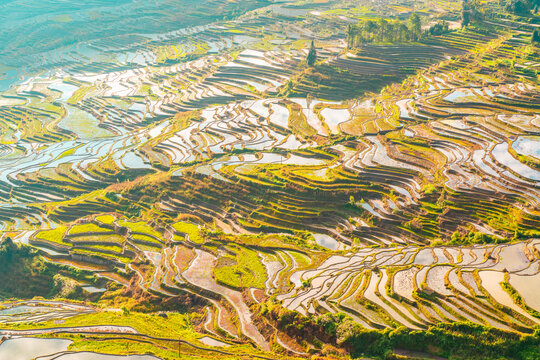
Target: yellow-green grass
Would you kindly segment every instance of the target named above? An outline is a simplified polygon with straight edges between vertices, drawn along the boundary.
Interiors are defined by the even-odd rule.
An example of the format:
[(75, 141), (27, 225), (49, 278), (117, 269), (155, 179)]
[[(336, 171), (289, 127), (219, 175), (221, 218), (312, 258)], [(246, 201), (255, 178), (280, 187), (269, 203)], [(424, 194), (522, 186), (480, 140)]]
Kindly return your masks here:
[(88, 256), (92, 256), (106, 259), (115, 261), (119, 261), (125, 264), (129, 263), (133, 260), (131, 258), (119, 255), (113, 255), (107, 254), (100, 252), (98, 248), (94, 251), (86, 249), (73, 249), (70, 251), (74, 254), (84, 255)]
[(67, 103), (71, 105), (75, 105), (79, 102), (85, 97), (89, 94), (96, 89), (96, 87), (92, 85), (93, 86), (85, 86), (78, 89), (77, 89), (67, 101)]
[(179, 222), (172, 225), (175, 231), (187, 234), (188, 237), (191, 242), (198, 243), (203, 243), (204, 239), (201, 235), (201, 234), (200, 230), (198, 226), (194, 224), (183, 222)]
[(303, 268), (309, 266), (311, 263), (311, 261), (309, 257), (299, 252), (293, 251), (288, 251), (288, 255), (289, 253), (294, 259), (296, 263), (299, 268)]
[(115, 220), (115, 217), (109, 214), (105, 215), (97, 216), (96, 219), (98, 221), (105, 224), (113, 224)]
[[(236, 288), (247, 288), (251, 287), (263, 289), (267, 278), (266, 270), (258, 255), (255, 251), (242, 247), (235, 248), (230, 249), (236, 252), (236, 257), (228, 256), (219, 259), (214, 272), (216, 280), (222, 284)], [(220, 262), (224, 265), (220, 266)]]
[[(127, 314), (114, 311), (104, 311), (94, 313), (81, 315), (65, 319), (61, 327), (71, 327), (83, 325), (88, 326), (105, 325), (122, 326), (131, 326), (140, 333), (158, 337), (191, 339), (195, 339), (199, 336), (194, 332), (190, 323), (188, 314), (173, 313), (169, 314), (167, 319), (161, 317), (157, 315), (134, 312)], [(32, 323), (6, 324), (6, 328), (21, 330), (26, 329), (37, 329), (53, 327), (59, 327), (52, 321), (44, 321), (46, 322)]]
[(96, 249), (96, 251), (102, 250), (111, 251), (118, 253), (118, 254), (122, 254), (122, 246), (115, 244), (101, 244), (99, 245), (89, 245), (85, 246), (88, 247), (90, 251), (90, 249)]
[[(65, 319), (61, 326), (67, 328), (83, 325), (88, 326), (108, 325), (113, 326), (128, 326), (133, 328), (141, 334), (148, 335), (153, 337), (184, 340), (195, 344), (203, 335), (195, 331), (191, 319), (200, 315), (199, 314), (179, 313), (167, 313), (167, 319), (156, 314), (147, 314), (136, 312), (103, 311), (90, 314), (85, 314)], [(103, 340), (113, 338), (115, 335), (108, 335), (97, 341), (97, 337), (87, 338), (80, 335), (57, 334), (56, 336), (69, 338), (75, 342), (68, 349), (75, 351), (93, 351), (114, 354), (137, 354), (152, 353), (164, 359), (178, 359), (178, 344), (155, 341), (164, 347), (127, 340)], [(54, 321), (44, 321), (44, 322), (5, 324), (4, 328), (13, 330), (40, 329), (59, 327)], [(249, 345), (233, 345), (226, 350), (233, 352), (241, 351), (247, 353), (254, 353), (253, 347)], [(182, 353), (195, 351), (192, 347), (185, 345), (181, 346)], [(219, 354), (220, 359), (239, 359), (243, 357), (228, 356)], [(207, 353), (210, 358), (215, 358), (216, 353)], [(199, 342), (198, 346), (209, 347)], [(186, 357), (183, 353), (181, 358), (191, 358)], [(125, 346), (129, 341), (129, 349)], [(202, 355), (206, 353), (198, 353)]]
[(162, 243), (154, 238), (146, 235), (138, 234), (132, 234), (131, 236), (134, 240), (138, 240), (148, 244), (150, 246), (155, 245), (155, 246), (160, 248), (162, 247)]
[(67, 227), (65, 226), (61, 226), (55, 229), (39, 231), (34, 237), (38, 240), (43, 240), (64, 245), (68, 245), (62, 240), (63, 236), (66, 231)]
[(106, 243), (123, 244), (125, 240), (123, 236), (110, 233), (112, 234), (102, 235), (77, 236), (71, 239), (73, 243), (80, 242), (97, 242)]
[(134, 232), (151, 235), (160, 238), (163, 235), (155, 230), (145, 222), (144, 221), (136, 222), (130, 222), (123, 220), (119, 220), (118, 223), (121, 227), (122, 226), (129, 228), (132, 232)]
[(67, 234), (71, 235), (85, 233), (97, 233), (108, 232), (112, 232), (110, 229), (104, 228), (92, 223), (85, 223), (87, 224), (76, 225), (72, 226)]

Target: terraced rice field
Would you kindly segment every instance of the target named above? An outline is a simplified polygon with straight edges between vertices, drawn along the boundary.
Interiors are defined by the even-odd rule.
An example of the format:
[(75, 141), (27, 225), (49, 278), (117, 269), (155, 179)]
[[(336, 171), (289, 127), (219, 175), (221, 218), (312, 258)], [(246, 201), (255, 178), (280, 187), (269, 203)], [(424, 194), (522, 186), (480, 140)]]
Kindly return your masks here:
[[(102, 359), (243, 358), (382, 358), (390, 353), (409, 358), (478, 358), (467, 345), (483, 343), (486, 358), (533, 359), (537, 352), (540, 309), (540, 138), (539, 45), (530, 40), (538, 29), (537, 18), (511, 15), (495, 1), (486, 2), (486, 17), (460, 27), (461, 8), (452, 2), (322, 1), (315, 2), (209, 1), (191, 6), (188, 1), (159, 1), (149, 4), (86, 4), (58, 15), (58, 4), (43, 3), (43, 18), (30, 6), (26, 17), (14, 15), (12, 28), (0, 29), (0, 133), (0, 260), (0, 277), (12, 272), (34, 293), (21, 300), (7, 280), (0, 289), (0, 357), (27, 342), (43, 341), (46, 352), (29, 352), (24, 359), (58, 352), (58, 359)], [(418, 12), (425, 32), (415, 40), (385, 41), (366, 39), (358, 46), (350, 46), (351, 26), (370, 19), (408, 27)], [(39, 37), (57, 29), (64, 37), (22, 47), (18, 37), (9, 45), (4, 39), (27, 26), (37, 27)], [(446, 33), (429, 33), (430, 26), (444, 20), (452, 24)], [(307, 63), (311, 40), (317, 52), (313, 66)], [(508, 352), (524, 342), (532, 346), (515, 356)], [(455, 337), (432, 342), (433, 333)], [(123, 31), (102, 29), (99, 25), (113, 24)], [(6, 14), (17, 4), (0, 5)], [(361, 36), (372, 36), (367, 24)], [(18, 6), (28, 6), (32, 1), (16, 1)], [(140, 15), (141, 24), (128, 20)]]

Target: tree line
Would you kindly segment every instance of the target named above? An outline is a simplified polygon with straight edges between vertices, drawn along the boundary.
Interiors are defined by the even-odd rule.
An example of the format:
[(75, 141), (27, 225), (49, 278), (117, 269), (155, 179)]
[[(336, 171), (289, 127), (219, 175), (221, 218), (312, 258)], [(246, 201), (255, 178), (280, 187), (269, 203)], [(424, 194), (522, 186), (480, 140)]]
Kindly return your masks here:
[(403, 359), (393, 354), (396, 348), (412, 351), (435, 353), (444, 357), (459, 360), (488, 360), (505, 359), (534, 360), (539, 359), (540, 353), (540, 328), (536, 327), (531, 334), (521, 334), (492, 327), (468, 322), (438, 323), (421, 330), (412, 330), (402, 326), (395, 329), (372, 330), (364, 328), (344, 313), (329, 313), (318, 316), (306, 317), (295, 311), (289, 310), (271, 301), (267, 301), (260, 308), (260, 315), (274, 323), (277, 328), (285, 332), (293, 338), (307, 340), (322, 346), (323, 342), (332, 346), (325, 346), (328, 350), (333, 349), (335, 353), (345, 359), (345, 353), (339, 353), (338, 348), (346, 349), (352, 358), (367, 357), (381, 359)]
[[(492, 17), (496, 14), (489, 12), (483, 1), (479, 0), (462, 0), (461, 21), (463, 26), (467, 26), (477, 21), (480, 21), (487, 17)], [(529, 17), (537, 14), (540, 6), (540, 0), (499, 0), (498, 4), (500, 10), (507, 13), (525, 17)]]
[(531, 15), (531, 11), (536, 14), (540, 5), (540, 0), (500, 0), (500, 5), (504, 6), (506, 11), (513, 13), (517, 15), (522, 15), (526, 16)]
[(347, 43), (349, 48), (354, 48), (366, 43), (376, 43), (380, 42), (401, 43), (419, 40), (422, 34), (420, 17), (414, 12), (406, 23), (399, 20), (387, 20), (383, 18), (376, 20), (366, 20), (353, 25), (348, 25), (347, 36)]

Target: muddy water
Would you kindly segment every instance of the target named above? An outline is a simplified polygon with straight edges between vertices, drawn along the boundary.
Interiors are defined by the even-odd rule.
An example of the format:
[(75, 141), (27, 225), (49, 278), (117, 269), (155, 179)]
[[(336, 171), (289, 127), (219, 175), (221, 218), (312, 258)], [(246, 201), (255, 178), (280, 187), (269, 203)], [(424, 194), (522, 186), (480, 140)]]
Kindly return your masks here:
[(159, 360), (159, 358), (149, 355), (123, 355), (125, 356), (118, 355), (100, 354), (89, 352), (76, 352), (78, 353), (73, 353), (60, 356), (61, 357), (54, 358), (54, 360)]
[(521, 154), (527, 155), (528, 156), (532, 156), (540, 159), (540, 136), (522, 136), (517, 139), (512, 145), (515, 151)]
[(521, 176), (536, 181), (540, 181), (540, 172), (527, 166), (516, 159), (509, 153), (507, 148), (507, 144), (503, 142), (493, 147), (492, 153), (496, 160), (512, 170)]
[(217, 347), (227, 347), (231, 345), (208, 336), (204, 336), (204, 337), (197, 339), (201, 342), (207, 345)]
[(136, 360), (159, 360), (158, 358), (150, 355), (119, 355), (101, 354), (89, 352), (73, 352), (67, 351), (69, 346), (72, 342), (72, 340), (44, 338), (23, 338), (15, 338), (4, 341), (0, 346), (0, 359), (4, 360), (31, 360), (35, 359), (44, 360)]
[(63, 339), (26, 338), (17, 338), (4, 341), (0, 346), (0, 359), (21, 360), (30, 360), (38, 357), (52, 354), (65, 351), (67, 350), (72, 341)]
[(313, 236), (314, 237), (317, 244), (331, 250), (337, 250), (339, 246), (339, 242), (333, 238), (328, 235), (315, 233)]

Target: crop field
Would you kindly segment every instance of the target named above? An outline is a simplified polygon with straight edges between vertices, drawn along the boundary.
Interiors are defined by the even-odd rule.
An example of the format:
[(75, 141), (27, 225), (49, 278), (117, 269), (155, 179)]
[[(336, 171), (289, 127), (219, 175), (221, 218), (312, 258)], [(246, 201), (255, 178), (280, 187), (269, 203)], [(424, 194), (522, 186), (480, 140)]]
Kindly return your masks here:
[[(77, 1), (64, 8), (54, 1), (17, 0), (0, 5), (0, 197), (0, 359), (16, 341), (47, 341), (61, 360), (73, 354), (140, 355), (140, 359), (294, 359), (539, 359), (540, 351), (540, 19), (536, 1), (411, 1), (407, 0), (235, 1)], [(36, 351), (28, 360), (53, 354)]]

